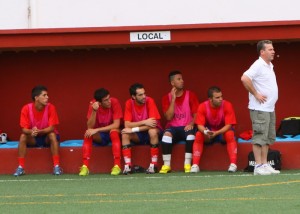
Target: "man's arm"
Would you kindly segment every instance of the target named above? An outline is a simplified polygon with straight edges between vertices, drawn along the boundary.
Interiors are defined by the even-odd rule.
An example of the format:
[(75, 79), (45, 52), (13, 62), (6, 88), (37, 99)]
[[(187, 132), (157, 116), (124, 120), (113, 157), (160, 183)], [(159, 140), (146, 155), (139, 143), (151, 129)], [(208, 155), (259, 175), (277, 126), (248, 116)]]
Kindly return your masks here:
[(87, 122), (87, 125), (88, 129), (92, 129), (95, 125), (96, 121), (96, 117), (97, 111), (99, 108), (99, 102), (93, 102), (95, 103), (91, 103), (91, 109), (92, 107), (91, 111), (92, 111), (90, 116)]
[(264, 103), (266, 101), (267, 97), (264, 96), (257, 92), (253, 85), (252, 81), (249, 77), (244, 74), (241, 78), (241, 80), (245, 88), (261, 103)]
[(171, 120), (173, 119), (174, 115), (175, 107), (176, 93), (176, 89), (174, 86), (171, 91), (171, 100), (169, 106), (167, 110), (164, 114), (165, 118), (170, 121)]
[(111, 130), (115, 129), (119, 129), (120, 125), (120, 119), (116, 119), (112, 121), (114, 122), (113, 123), (104, 127), (101, 127), (93, 129), (94, 128), (88, 128), (85, 133), (85, 137), (90, 137), (95, 134), (99, 132), (109, 132)]

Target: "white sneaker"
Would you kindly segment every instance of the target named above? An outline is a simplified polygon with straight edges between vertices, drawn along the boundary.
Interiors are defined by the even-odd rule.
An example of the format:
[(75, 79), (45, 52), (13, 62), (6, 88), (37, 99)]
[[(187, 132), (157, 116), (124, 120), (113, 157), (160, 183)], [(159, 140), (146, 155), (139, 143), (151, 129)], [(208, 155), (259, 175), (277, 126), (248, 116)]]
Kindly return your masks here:
[(154, 164), (150, 164), (149, 168), (146, 170), (146, 174), (155, 174), (156, 172), (156, 166), (155, 168)]
[(237, 165), (233, 163), (231, 163), (228, 169), (228, 172), (232, 173), (237, 171)]
[(123, 174), (126, 175), (130, 173), (131, 173), (131, 169), (129, 165), (127, 163), (124, 167)]
[(272, 174), (280, 174), (280, 171), (279, 170), (275, 170), (270, 164), (264, 164), (263, 167)]
[(200, 170), (198, 165), (197, 164), (193, 164), (191, 168), (190, 173), (198, 173)]
[(271, 172), (268, 170), (263, 166), (260, 166), (254, 169), (254, 175), (271, 175)]

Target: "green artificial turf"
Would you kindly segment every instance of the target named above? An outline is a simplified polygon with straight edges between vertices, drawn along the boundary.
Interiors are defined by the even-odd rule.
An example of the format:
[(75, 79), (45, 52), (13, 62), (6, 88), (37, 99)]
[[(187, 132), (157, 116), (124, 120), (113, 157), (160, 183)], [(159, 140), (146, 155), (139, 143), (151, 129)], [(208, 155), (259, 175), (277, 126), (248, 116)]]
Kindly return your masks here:
[(233, 174), (226, 172), (201, 172), (197, 174), (171, 173), (165, 175), (159, 174), (150, 175), (144, 174), (138, 174), (114, 176), (103, 174), (90, 175), (85, 177), (80, 177), (76, 175), (65, 174), (61, 176), (45, 175), (27, 175), (16, 178), (12, 176), (0, 175), (0, 213), (125, 213), (206, 213), (300, 213), (300, 170), (291, 170), (289, 171), (282, 171), (280, 175), (264, 176), (254, 176), (249, 173), (238, 172)]

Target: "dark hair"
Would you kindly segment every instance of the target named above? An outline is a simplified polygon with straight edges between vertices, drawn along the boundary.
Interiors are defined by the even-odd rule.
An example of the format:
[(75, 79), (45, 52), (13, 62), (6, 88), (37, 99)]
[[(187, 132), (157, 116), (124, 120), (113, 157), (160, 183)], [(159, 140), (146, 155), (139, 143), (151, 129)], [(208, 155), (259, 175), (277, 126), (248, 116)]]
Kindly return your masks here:
[(144, 86), (143, 85), (139, 83), (134, 83), (136, 84), (131, 85), (129, 89), (129, 92), (131, 96), (134, 95), (135, 97), (136, 93), (136, 90), (139, 89), (144, 88)]
[(208, 98), (212, 98), (213, 97), (213, 93), (217, 92), (217, 93), (221, 92), (221, 89), (220, 88), (216, 86), (213, 86), (209, 88), (208, 91)]
[(109, 91), (103, 88), (99, 88), (101, 89), (97, 89), (94, 93), (94, 99), (99, 102), (102, 102), (102, 99), (108, 95), (109, 95)]
[(37, 85), (39, 86), (35, 86), (32, 90), (31, 95), (32, 100), (34, 101), (36, 96), (38, 96), (44, 91), (48, 91), (46, 87), (42, 85)]
[(263, 50), (265, 50), (265, 45), (268, 44), (272, 44), (272, 41), (268, 40), (262, 40), (258, 42), (257, 45), (257, 49), (258, 55), (260, 55), (260, 51)]
[(170, 72), (168, 77), (170, 82), (172, 81), (174, 76), (178, 74), (182, 74), (179, 70), (175, 70)]

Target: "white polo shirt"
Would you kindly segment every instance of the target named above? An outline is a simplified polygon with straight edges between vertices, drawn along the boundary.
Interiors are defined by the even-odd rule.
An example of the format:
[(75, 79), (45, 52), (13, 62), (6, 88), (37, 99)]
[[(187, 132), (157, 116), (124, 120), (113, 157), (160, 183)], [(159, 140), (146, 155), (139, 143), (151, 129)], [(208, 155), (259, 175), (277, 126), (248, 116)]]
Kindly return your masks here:
[(266, 102), (262, 103), (259, 103), (255, 97), (250, 93), (249, 94), (249, 103), (248, 108), (252, 110), (258, 110), (268, 112), (273, 112), (275, 109), (275, 104), (278, 99), (278, 87), (277, 85), (275, 73), (273, 69), (273, 63), (267, 64), (260, 56), (251, 66), (248, 70), (244, 72), (244, 75), (248, 76), (252, 81), (252, 83), (257, 92), (267, 97)]

